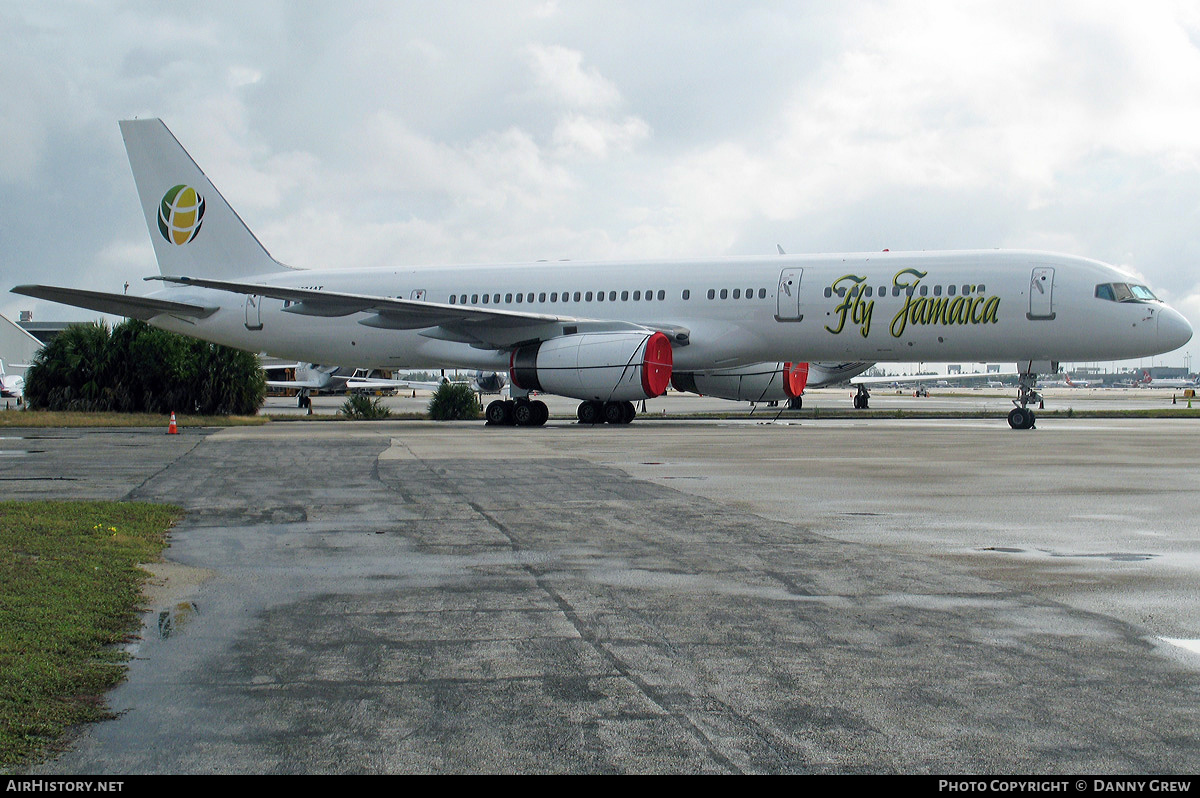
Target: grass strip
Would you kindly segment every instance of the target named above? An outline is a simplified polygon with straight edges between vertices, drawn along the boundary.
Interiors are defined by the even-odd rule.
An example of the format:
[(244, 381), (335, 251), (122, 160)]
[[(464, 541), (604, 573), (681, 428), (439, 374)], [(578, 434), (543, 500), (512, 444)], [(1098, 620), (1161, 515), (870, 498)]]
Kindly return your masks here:
[(27, 762), (54, 745), (68, 726), (109, 717), (102, 694), (122, 680), (128, 655), (119, 645), (138, 634), (141, 584), (150, 576), (137, 564), (160, 560), (169, 527), (183, 514), (179, 507), (138, 503), (102, 502), (0, 501), (0, 769), (7, 770)]
[[(107, 412), (81, 412), (9, 409), (0, 411), (0, 427), (28, 428), (81, 427), (160, 427), (165, 431), (169, 422), (169, 415)], [(270, 422), (265, 416), (190, 416), (176, 414), (177, 425), (184, 427), (217, 427), (262, 425)]]

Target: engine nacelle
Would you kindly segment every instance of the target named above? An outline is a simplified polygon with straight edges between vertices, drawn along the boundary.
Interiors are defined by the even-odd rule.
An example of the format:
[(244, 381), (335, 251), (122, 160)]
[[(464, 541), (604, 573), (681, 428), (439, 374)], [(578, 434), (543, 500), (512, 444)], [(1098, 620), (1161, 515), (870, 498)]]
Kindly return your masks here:
[(513, 386), (524, 390), (545, 392), (583, 400), (616, 401), (635, 401), (662, 395), (670, 384), (673, 358), (670, 342), (664, 333), (603, 332), (568, 335), (516, 348), (510, 359), (510, 375)]
[(676, 390), (731, 400), (755, 402), (770, 401), (782, 401), (799, 397), (803, 392), (807, 381), (809, 363), (783, 363), (777, 362), (755, 364), (738, 368), (709, 372), (676, 372), (672, 377), (671, 383)]

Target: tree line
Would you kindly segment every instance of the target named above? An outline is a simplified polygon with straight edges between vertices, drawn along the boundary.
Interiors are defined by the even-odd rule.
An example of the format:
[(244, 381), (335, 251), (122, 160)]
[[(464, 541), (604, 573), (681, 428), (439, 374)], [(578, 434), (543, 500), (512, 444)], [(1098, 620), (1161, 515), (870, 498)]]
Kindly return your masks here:
[(208, 415), (253, 415), (260, 409), (265, 395), (265, 377), (255, 354), (156, 329), (139, 320), (129, 319), (111, 328), (104, 322), (71, 325), (44, 346), (26, 372), (24, 393), (29, 408), (54, 410), (201, 414)]

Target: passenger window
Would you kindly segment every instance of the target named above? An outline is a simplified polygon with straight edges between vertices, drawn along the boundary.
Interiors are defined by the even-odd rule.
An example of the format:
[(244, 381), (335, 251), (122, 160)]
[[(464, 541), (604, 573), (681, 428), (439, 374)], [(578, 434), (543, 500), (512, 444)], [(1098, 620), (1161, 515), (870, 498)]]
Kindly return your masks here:
[(545, 302), (547, 297), (546, 293), (540, 293), (538, 299), (539, 303), (543, 303)]
[(765, 288), (760, 288), (759, 291), (759, 298), (761, 299), (765, 299), (767, 294), (767, 293)]
[(659, 289), (657, 297), (659, 301), (665, 300), (665, 290), (664, 290)]
[(727, 299), (729, 294), (728, 289), (721, 289), (720, 292), (720, 298), (723, 300)]
[(633, 292), (633, 297), (634, 301), (640, 301), (641, 299), (641, 290), (637, 290)]
[(827, 286), (824, 290), (824, 294), (825, 298), (831, 298), (833, 291), (831, 287)]
[(589, 291), (585, 293), (585, 301), (591, 302), (593, 299), (593, 292)]
[(517, 294), (516, 297), (516, 302), (518, 303), (522, 303), (523, 301), (523, 294)]
[(628, 301), (629, 299), (629, 291), (626, 290), (621, 292), (621, 300), (624, 301)]
[[(581, 300), (581, 292), (577, 291), (573, 293), (573, 301), (576, 302), (580, 302)], [(589, 298), (590, 300), (590, 295)]]
[(928, 295), (928, 286), (922, 285), (920, 288), (920, 295), (924, 297)]
[(609, 294), (609, 301), (616, 301), (616, 297), (617, 295), (615, 291), (610, 291)]
[(715, 298), (715, 290), (713, 289), (709, 289), (707, 293), (707, 297), (710, 301), (711, 300)]
[(732, 298), (736, 300), (741, 298), (741, 289), (734, 289), (732, 293)]
[(493, 303), (495, 304), (499, 304), (500, 302), (500, 295), (501, 294), (497, 293), (493, 295)]
[(952, 285), (948, 285), (948, 295), (950, 296), (954, 296), (956, 292), (956, 286)]
[(456, 299), (457, 299), (455, 295), (451, 295), (449, 298), (449, 304), (456, 304)]
[(482, 298), (482, 303), (484, 304), (488, 304), (490, 299), (489, 295), (483, 295)]
[(550, 295), (550, 302), (553, 303), (557, 303), (558, 299), (558, 293), (553, 291)]
[(934, 288), (934, 296), (942, 296), (942, 285), (936, 285)]

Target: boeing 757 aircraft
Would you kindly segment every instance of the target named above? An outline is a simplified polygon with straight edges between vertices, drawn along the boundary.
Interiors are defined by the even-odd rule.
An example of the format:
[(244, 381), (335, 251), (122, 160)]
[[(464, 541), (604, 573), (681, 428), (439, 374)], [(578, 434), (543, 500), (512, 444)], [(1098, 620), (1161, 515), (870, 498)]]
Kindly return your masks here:
[(728, 399), (776, 400), (799, 396), (812, 368), (851, 377), (878, 361), (1015, 361), (1022, 376), (1009, 421), (1014, 428), (1033, 427), (1031, 403), (1037, 373), (1053, 373), (1059, 360), (1111, 360), (1149, 356), (1179, 348), (1193, 335), (1187, 320), (1134, 278), (1098, 261), (1040, 252), (978, 251), (848, 254), (656, 261), (578, 262), (296, 270), (274, 260), (159, 119), (122, 121), (120, 125), (158, 262), (163, 288), (143, 297), (40, 285), (16, 286), (17, 293), (144, 320), (155, 326), (229, 346), (307, 362), (350, 363), (373, 368), (458, 368), (509, 373), (512, 399), (488, 405), (489, 422), (540, 426), (548, 417), (544, 403), (528, 398), (535, 391), (580, 399), (580, 421), (629, 422), (635, 401), (663, 394), (669, 385)]

